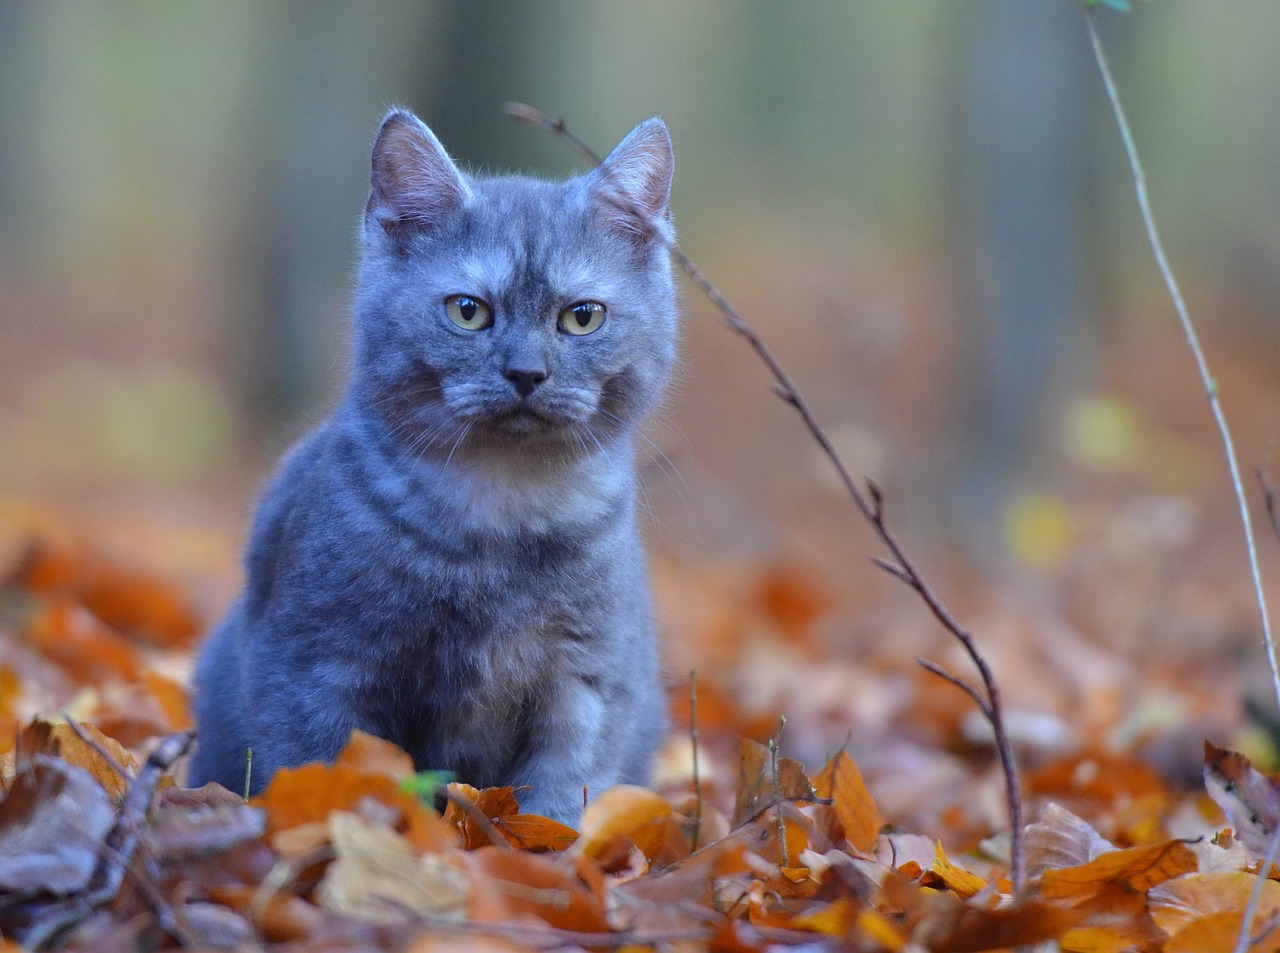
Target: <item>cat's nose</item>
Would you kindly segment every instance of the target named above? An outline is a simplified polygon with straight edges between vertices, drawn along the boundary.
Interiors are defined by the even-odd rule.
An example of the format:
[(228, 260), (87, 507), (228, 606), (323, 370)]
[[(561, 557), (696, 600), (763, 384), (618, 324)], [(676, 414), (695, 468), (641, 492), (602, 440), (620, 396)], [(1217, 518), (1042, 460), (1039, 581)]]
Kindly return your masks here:
[(508, 369), (505, 373), (506, 378), (512, 382), (519, 396), (523, 398), (530, 396), (538, 385), (547, 379), (548, 374), (544, 370), (538, 369)]

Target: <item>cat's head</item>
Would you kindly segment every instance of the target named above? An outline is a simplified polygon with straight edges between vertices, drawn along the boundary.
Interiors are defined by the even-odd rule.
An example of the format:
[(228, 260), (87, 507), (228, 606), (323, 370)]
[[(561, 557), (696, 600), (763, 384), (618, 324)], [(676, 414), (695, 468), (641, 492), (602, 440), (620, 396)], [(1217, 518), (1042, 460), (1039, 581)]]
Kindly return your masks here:
[(356, 346), (353, 393), (364, 409), (379, 414), (414, 457), (519, 452), (561, 457), (594, 452), (632, 429), (657, 398), (674, 361), (677, 313), (668, 247), (672, 234), (667, 206), (674, 163), (666, 126), (656, 117), (638, 125), (596, 170), (564, 182), (463, 174), (427, 126), (405, 110), (393, 110), (384, 120), (373, 150), (371, 191), (361, 229), (362, 255), (355, 306)]

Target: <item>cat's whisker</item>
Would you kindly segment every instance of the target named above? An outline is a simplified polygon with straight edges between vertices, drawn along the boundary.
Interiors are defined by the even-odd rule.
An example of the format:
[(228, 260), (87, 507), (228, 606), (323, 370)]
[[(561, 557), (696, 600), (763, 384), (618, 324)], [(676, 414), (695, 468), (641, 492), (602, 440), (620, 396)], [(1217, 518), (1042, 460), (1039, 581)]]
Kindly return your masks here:
[(442, 472), (447, 471), (449, 465), (455, 453), (471, 431), (474, 425), (474, 421), (469, 420), (461, 429), (448, 454), (443, 465)]

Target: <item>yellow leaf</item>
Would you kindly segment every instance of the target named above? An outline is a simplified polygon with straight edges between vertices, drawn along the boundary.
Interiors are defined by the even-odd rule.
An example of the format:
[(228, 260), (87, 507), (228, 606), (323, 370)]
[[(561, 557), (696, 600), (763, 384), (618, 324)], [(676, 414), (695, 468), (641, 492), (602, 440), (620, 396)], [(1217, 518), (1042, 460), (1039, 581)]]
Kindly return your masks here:
[(1047, 898), (1079, 898), (1096, 894), (1110, 884), (1121, 884), (1134, 891), (1143, 892), (1160, 883), (1197, 870), (1198, 862), (1195, 855), (1187, 845), (1179, 841), (1167, 841), (1159, 844), (1106, 852), (1084, 865), (1046, 871), (1041, 880), (1041, 895)]
[(935, 859), (932, 866), (933, 871), (940, 877), (945, 885), (963, 899), (968, 899), (986, 886), (986, 881), (970, 872), (952, 864), (947, 858), (939, 841), (935, 848)]

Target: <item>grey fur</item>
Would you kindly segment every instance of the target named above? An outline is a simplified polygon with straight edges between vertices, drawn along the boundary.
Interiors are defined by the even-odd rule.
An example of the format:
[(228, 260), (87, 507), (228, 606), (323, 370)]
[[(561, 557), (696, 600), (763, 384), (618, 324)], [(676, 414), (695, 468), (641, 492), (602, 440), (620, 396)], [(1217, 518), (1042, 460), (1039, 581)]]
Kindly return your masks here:
[[(666, 723), (644, 559), (635, 519), (634, 430), (665, 384), (674, 358), (678, 313), (666, 244), (672, 153), (665, 126), (655, 118), (639, 125), (595, 172), (561, 183), (463, 175), (418, 118), (396, 109), (385, 118), (373, 152), (372, 187), (361, 233), (362, 255), (354, 307), (355, 359), (346, 392), (332, 416), (287, 455), (259, 502), (246, 557), (246, 588), (204, 646), (194, 678), (199, 741), (190, 782), (243, 786), (246, 746), (253, 749), (253, 788), (261, 789), (278, 767), (334, 758), (353, 727), (391, 739), (411, 754), (418, 769), (449, 769), (474, 785), (528, 785), (521, 807), (572, 823), (580, 813), (584, 786), (592, 795), (615, 783), (645, 783)], [(468, 331), (449, 321), (444, 299), (462, 293), (492, 305), (492, 327)], [(608, 315), (596, 332), (574, 337), (557, 324), (562, 309), (579, 301), (602, 302)]]

